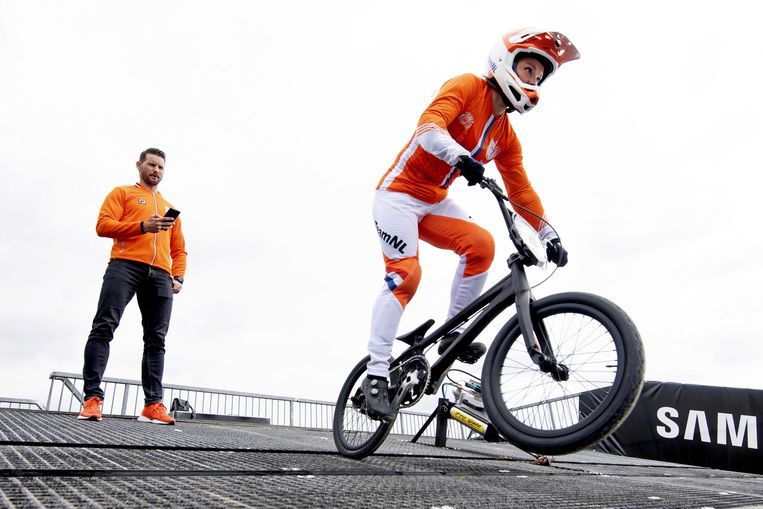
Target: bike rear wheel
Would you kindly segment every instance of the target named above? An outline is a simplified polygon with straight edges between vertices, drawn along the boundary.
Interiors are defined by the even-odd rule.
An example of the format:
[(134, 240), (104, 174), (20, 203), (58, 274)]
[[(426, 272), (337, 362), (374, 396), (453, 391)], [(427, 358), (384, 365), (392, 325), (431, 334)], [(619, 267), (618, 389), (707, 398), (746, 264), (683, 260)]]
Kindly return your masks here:
[(503, 327), (492, 344), (483, 366), (483, 398), (489, 418), (504, 437), (522, 449), (539, 454), (565, 454), (587, 447), (605, 438), (628, 416), (640, 393), (643, 384), (644, 364), (643, 346), (636, 327), (626, 313), (612, 302), (592, 294), (569, 292), (550, 296), (531, 303), (534, 330), (548, 339), (557, 360), (569, 369), (569, 378), (565, 381), (555, 381), (550, 374), (544, 373), (530, 360), (516, 315)]
[(362, 382), (366, 375), (366, 366), (371, 357), (367, 356), (355, 366), (342, 387), (336, 405), (333, 423), (333, 438), (338, 451), (345, 456), (359, 459), (367, 456), (374, 452), (383, 442), (393, 427), (394, 417), (391, 421), (385, 422), (372, 419), (363, 411), (365, 407), (363, 394), (360, 388)]

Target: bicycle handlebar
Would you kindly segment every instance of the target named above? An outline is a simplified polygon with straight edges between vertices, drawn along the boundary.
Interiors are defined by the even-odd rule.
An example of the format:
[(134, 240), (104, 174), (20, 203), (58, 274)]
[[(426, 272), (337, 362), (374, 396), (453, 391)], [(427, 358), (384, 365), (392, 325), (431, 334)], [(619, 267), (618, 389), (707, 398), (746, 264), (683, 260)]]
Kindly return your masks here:
[(490, 178), (483, 177), (479, 184), (481, 188), (490, 190), (495, 196), (500, 198), (505, 201), (509, 201), (509, 199), (502, 190), (494, 179)]

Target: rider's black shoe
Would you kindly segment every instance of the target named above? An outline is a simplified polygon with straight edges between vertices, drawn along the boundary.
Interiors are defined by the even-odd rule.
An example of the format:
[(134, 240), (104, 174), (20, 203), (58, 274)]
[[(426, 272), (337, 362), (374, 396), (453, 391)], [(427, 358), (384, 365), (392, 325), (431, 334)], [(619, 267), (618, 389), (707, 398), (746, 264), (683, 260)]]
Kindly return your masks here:
[(369, 417), (381, 420), (389, 420), (394, 416), (394, 412), (390, 405), (388, 393), (388, 383), (386, 379), (372, 378), (367, 377), (362, 381), (361, 388), (364, 394)]
[[(486, 347), (483, 343), (477, 342), (472, 342), (467, 349), (459, 354), (458, 359), (462, 362), (468, 364), (475, 364), (486, 352)], [(439, 343), (438, 350), (438, 354), (442, 355), (451, 345), (459, 335), (459, 332), (451, 332), (442, 339)]]

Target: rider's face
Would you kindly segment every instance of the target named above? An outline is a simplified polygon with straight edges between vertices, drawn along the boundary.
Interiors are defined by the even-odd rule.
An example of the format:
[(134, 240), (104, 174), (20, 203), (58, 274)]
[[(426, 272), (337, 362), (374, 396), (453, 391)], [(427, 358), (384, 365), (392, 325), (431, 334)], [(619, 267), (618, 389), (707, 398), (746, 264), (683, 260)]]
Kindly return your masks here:
[(518, 77), (524, 82), (531, 85), (537, 85), (542, 81), (544, 74), (544, 66), (537, 59), (530, 57), (522, 57), (517, 60), (515, 71)]

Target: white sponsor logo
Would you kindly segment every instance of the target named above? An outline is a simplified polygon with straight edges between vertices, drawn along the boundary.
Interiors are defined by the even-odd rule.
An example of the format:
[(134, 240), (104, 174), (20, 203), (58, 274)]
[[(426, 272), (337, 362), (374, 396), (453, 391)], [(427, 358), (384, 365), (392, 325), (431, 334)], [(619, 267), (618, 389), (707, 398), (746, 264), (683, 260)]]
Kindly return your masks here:
[[(671, 407), (660, 407), (657, 412), (657, 419), (663, 424), (656, 426), (656, 433), (664, 438), (671, 439), (680, 437), (681, 431), (681, 423), (684, 427), (683, 440), (694, 440), (698, 434), (700, 442), (712, 443), (707, 414), (701, 410), (689, 410), (685, 420), (679, 420), (679, 411)], [(719, 412), (716, 416), (717, 429), (715, 443), (721, 445), (727, 445), (730, 439), (731, 446), (744, 447), (746, 442), (747, 449), (758, 449), (757, 432), (757, 416), (743, 415), (736, 417), (732, 414)]]

